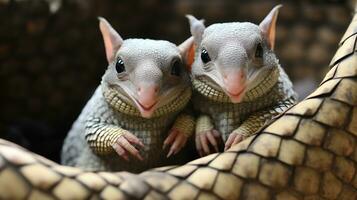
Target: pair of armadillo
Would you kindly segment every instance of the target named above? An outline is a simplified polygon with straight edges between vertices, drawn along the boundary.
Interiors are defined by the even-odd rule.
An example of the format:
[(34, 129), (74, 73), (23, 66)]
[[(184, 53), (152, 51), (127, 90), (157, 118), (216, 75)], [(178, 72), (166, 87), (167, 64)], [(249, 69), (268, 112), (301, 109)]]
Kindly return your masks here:
[(259, 25), (238, 22), (214, 24), (206, 28), (202, 21), (188, 15), (192, 37), (178, 46), (167, 41), (143, 39), (123, 39), (104, 18), (100, 18), (100, 28), (104, 41), (108, 66), (101, 83), (74, 124), (65, 141), (62, 151), (62, 163), (90, 170), (124, 170), (136, 172), (163, 165), (183, 163), (193, 158), (189, 137), (194, 134), (196, 148), (201, 156), (219, 150), (221, 138), (227, 149), (253, 134), (274, 116), (282, 112), (296, 101), (296, 97), (289, 79), (279, 64), (274, 52), (275, 29), (278, 12), (280, 6), (276, 6)]

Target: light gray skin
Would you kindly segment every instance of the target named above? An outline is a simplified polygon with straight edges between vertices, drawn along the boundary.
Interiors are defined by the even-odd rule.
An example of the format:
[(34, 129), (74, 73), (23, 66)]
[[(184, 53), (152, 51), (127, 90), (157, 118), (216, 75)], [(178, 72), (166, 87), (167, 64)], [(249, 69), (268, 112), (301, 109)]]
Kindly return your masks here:
[[(80, 167), (89, 170), (125, 170), (136, 172), (166, 164), (166, 157), (178, 153), (186, 143), (189, 136), (174, 127), (176, 118), (183, 109), (184, 105), (179, 108), (165, 112), (165, 108), (174, 101), (181, 101), (181, 95), (186, 91), (191, 91), (189, 76), (183, 65), (182, 57), (186, 52), (193, 41), (189, 39), (179, 46), (164, 40), (134, 39), (123, 40), (105, 19), (100, 18), (100, 28), (103, 36), (107, 58), (109, 65), (102, 78), (102, 82), (86, 105), (78, 118), (73, 125), (65, 140), (62, 152), (62, 164)], [(179, 62), (179, 75), (173, 73), (174, 62)], [(163, 150), (163, 144), (170, 147), (169, 152)], [(125, 106), (115, 104), (119, 100), (125, 102)], [(105, 96), (105, 93), (114, 94), (114, 97)], [(126, 110), (125, 107), (130, 107), (130, 111)], [(120, 70), (121, 66), (125, 70)], [(161, 109), (160, 113), (156, 112)]]
[[(279, 109), (285, 109), (295, 101), (296, 95), (292, 89), (292, 85), (284, 71), (280, 66), (275, 54), (273, 50), (275, 41), (275, 29), (278, 12), (281, 5), (274, 8), (259, 25), (247, 22), (218, 23), (205, 27), (202, 20), (201, 21), (190, 15), (187, 16), (189, 20), (191, 33), (194, 38), (195, 48), (195, 58), (193, 63), (191, 72), (193, 80), (200, 80), (216, 91), (223, 93), (228, 101), (224, 102), (224, 100), (216, 101), (209, 98), (204, 94), (200, 94), (194, 84), (193, 105), (200, 113), (196, 128), (196, 147), (201, 155), (210, 153), (209, 145), (212, 145), (217, 151), (217, 139), (222, 137), (225, 143), (226, 150), (246, 137), (252, 134), (267, 121), (280, 112), (272, 111), (268, 109), (283, 104)], [(266, 78), (273, 75), (272, 74), (276, 69), (276, 78), (267, 81)], [(199, 117), (208, 116), (210, 120), (205, 119), (203, 126)], [(258, 112), (264, 110), (265, 108), (266, 112)], [(212, 126), (208, 125), (212, 122)]]

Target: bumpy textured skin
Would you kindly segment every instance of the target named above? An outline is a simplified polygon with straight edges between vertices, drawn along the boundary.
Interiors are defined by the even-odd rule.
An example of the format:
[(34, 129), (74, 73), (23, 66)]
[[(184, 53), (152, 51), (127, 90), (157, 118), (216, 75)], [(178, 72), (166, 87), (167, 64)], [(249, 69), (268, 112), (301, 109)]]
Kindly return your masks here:
[(257, 134), (234, 146), (226, 152), (210, 155), (181, 166), (170, 166), (151, 170), (137, 175), (124, 172), (115, 173), (101, 172), (88, 172), (78, 168), (61, 166), (5, 140), (0, 140), (0, 199), (17, 199), (21, 198), (36, 199), (71, 199), (97, 198), (112, 199), (264, 199), (292, 200), (299, 199), (333, 199), (352, 200), (357, 198), (357, 57), (356, 53), (357, 29), (357, 15), (353, 21), (347, 31), (336, 54), (331, 63), (331, 68), (319, 88), (304, 100), (286, 111), (262, 129)]
[[(179, 99), (164, 107), (158, 109), (154, 114), (153, 118), (149, 119), (142, 118), (136, 108), (120, 100), (120, 94), (105, 87), (99, 87), (85, 107), (66, 138), (62, 152), (62, 164), (80, 167), (87, 170), (105, 170), (109, 171), (128, 170), (132, 172), (138, 172), (146, 169), (164, 165), (167, 152), (162, 150), (163, 141), (166, 137), (169, 130), (172, 126), (182, 131), (188, 135), (192, 132), (194, 124), (192, 117), (186, 114), (180, 116), (175, 120), (179, 111), (183, 110), (191, 96), (191, 89), (187, 88)], [(129, 163), (117, 155), (111, 145), (126, 131), (129, 131), (137, 136), (143, 143), (146, 148), (139, 150), (144, 159), (143, 161), (132, 159)], [(182, 121), (188, 122), (187, 126), (182, 126)]]
[(205, 120), (198, 120), (197, 122), (196, 133), (207, 131), (213, 128), (217, 129), (222, 135), (223, 140), (226, 141), (230, 133), (235, 132), (247, 137), (253, 134), (266, 123), (274, 117), (285, 110), (296, 102), (296, 95), (292, 88), (292, 84), (285, 72), (280, 66), (275, 66), (261, 83), (246, 93), (242, 103), (232, 103), (227, 95), (222, 91), (217, 90), (202, 80), (193, 80), (193, 86), (195, 90), (192, 100), (195, 108), (202, 114)]
[[(227, 140), (233, 133), (241, 135), (245, 138), (254, 134), (261, 127), (275, 116), (282, 112), (295, 103), (297, 98), (290, 81), (284, 70), (280, 67), (279, 62), (274, 53), (274, 45), (275, 31), (275, 25), (278, 11), (281, 6), (275, 6), (259, 26), (248, 22), (215, 23), (205, 28), (203, 23), (190, 15), (187, 16), (190, 23), (190, 30), (195, 40), (195, 50), (191, 73), (194, 91), (192, 100), (194, 107), (199, 115), (199, 119), (196, 125), (196, 134), (205, 134), (213, 128), (217, 130), (221, 135), (227, 147), (231, 146)], [(203, 116), (206, 120), (200, 120)]]
[[(150, 118), (146, 118), (142, 117), (139, 111), (128, 98), (118, 86), (110, 82), (110, 78), (116, 80), (117, 72), (111, 72), (109, 67), (103, 77), (100, 85), (95, 92), (70, 130), (64, 142), (61, 158), (62, 158), (62, 164), (79, 167), (88, 170), (99, 170), (114, 171), (125, 170), (133, 172), (139, 172), (147, 169), (165, 165), (172, 163), (182, 164), (193, 158), (184, 151), (190, 148), (183, 149), (179, 154), (169, 159), (166, 158), (167, 151), (162, 149), (164, 141), (172, 127), (189, 137), (193, 133), (194, 127), (194, 119), (189, 113), (188, 109), (184, 110), (191, 97), (191, 88), (188, 75), (185, 80), (177, 83), (171, 90), (176, 94), (164, 100), (168, 101), (162, 104), (156, 109)], [(122, 46), (121, 51), (132, 56), (131, 59), (127, 59), (127, 64), (145, 62), (145, 66), (152, 65), (152, 60), (159, 66), (163, 66), (163, 63), (178, 54), (178, 48), (173, 44), (166, 41), (159, 41), (140, 39), (126, 39)], [(117, 154), (113, 147), (121, 136), (129, 132), (134, 135), (144, 144), (144, 148), (138, 147), (139, 153), (143, 159), (142, 161), (132, 157), (129, 162)], [(150, 70), (141, 68), (148, 72), (137, 75), (138, 71), (128, 69), (128, 72), (139, 78), (151, 81), (156, 81), (155, 77), (162, 72), (155, 69)], [(165, 84), (166, 89), (170, 89), (168, 84)], [(150, 62), (146, 61), (147, 58), (151, 58)], [(136, 88), (131, 88), (131, 90), (136, 90)]]

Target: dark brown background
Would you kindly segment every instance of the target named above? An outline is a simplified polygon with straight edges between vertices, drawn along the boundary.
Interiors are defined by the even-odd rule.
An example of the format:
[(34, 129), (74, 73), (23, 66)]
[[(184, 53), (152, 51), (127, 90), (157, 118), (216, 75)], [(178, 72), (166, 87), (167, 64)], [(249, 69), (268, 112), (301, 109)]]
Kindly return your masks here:
[[(139, 1), (127, 0), (26, 0), (22, 1), (8, 0), (0, 0), (0, 78), (1, 82), (0, 119), (1, 137), (9, 139), (49, 158), (58, 161), (63, 138), (97, 85), (106, 67), (105, 54), (98, 26), (97, 16), (105, 16), (124, 38), (136, 37), (168, 40), (178, 44), (190, 36), (188, 23), (184, 15), (189, 13), (206, 20), (206, 25), (218, 22), (243, 21), (260, 22), (273, 6), (283, 1), (255, 0), (247, 1), (239, 0), (187, 0), (177, 1), (143, 0)], [(351, 1), (324, 1), (285, 1), (278, 20), (276, 52), (281, 63), (294, 82), (296, 89), (302, 98), (318, 84), (327, 70), (327, 66), (351, 18)], [(49, 10), (49, 2), (53, 10)]]

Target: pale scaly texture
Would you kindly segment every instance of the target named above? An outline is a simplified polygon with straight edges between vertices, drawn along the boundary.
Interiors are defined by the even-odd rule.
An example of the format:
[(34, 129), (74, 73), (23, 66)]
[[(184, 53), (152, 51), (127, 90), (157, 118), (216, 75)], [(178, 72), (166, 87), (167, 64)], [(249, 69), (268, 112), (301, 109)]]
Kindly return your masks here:
[(201, 113), (211, 118), (204, 121), (197, 121), (196, 133), (204, 132), (213, 128), (217, 129), (222, 135), (224, 142), (234, 130), (240, 134), (248, 136), (254, 133), (272, 118), (285, 110), (296, 102), (296, 95), (292, 88), (292, 84), (282, 68), (280, 66), (272, 69), (271, 71), (261, 83), (246, 93), (241, 103), (231, 103), (229, 97), (222, 91), (217, 90), (208, 83), (206, 83), (197, 79), (193, 80), (193, 85), (195, 92), (192, 100), (195, 108)]
[(253, 134), (266, 123), (275, 116), (282, 112), (295, 103), (297, 98), (290, 81), (284, 70), (280, 67), (279, 62), (273, 50), (276, 19), (280, 6), (276, 6), (267, 16), (259, 26), (248, 22), (215, 23), (206, 28), (202, 22), (190, 15), (187, 16), (190, 23), (190, 30), (195, 42), (195, 47), (194, 60), (191, 73), (194, 92), (192, 102), (199, 116), (196, 125), (196, 134), (205, 134), (214, 129), (218, 130), (221, 134), (223, 140), (225, 143), (232, 133), (241, 135), (247, 137)]
[[(181, 131), (188, 135), (192, 132), (194, 124), (191, 115), (183, 115), (178, 117), (178, 123), (173, 123), (179, 111), (181, 111), (188, 102), (191, 96), (191, 91), (188, 87), (176, 101), (169, 105), (161, 108), (154, 114), (155, 118), (147, 119), (140, 117), (139, 113), (134, 107), (120, 99), (119, 94), (103, 95), (102, 87), (99, 87), (82, 112), (80, 117), (75, 123), (73, 128), (66, 140), (70, 144), (64, 146), (62, 155), (63, 163), (83, 168), (89, 170), (128, 170), (135, 172), (165, 164), (166, 152), (162, 150), (163, 142), (167, 135), (168, 130), (173, 126), (178, 126)], [(145, 146), (140, 152), (145, 161), (140, 161), (132, 159), (129, 163), (117, 155), (111, 145), (116, 141), (118, 137), (127, 131), (133, 133), (142, 141)], [(182, 119), (188, 120), (187, 126), (182, 125)], [(71, 148), (78, 148), (76, 151)], [(79, 133), (81, 137), (77, 137)], [(112, 93), (116, 92), (112, 90)]]
[[(189, 154), (184, 153), (189, 149), (185, 148), (178, 154), (167, 160), (167, 149), (162, 149), (164, 141), (168, 136), (170, 130), (175, 129), (188, 137), (192, 135), (194, 128), (194, 120), (186, 106), (190, 100), (192, 93), (187, 73), (181, 65), (181, 76), (175, 78), (170, 73), (172, 59), (180, 59), (179, 49), (170, 42), (139, 39), (127, 39), (116, 54), (126, 61), (125, 65), (130, 81), (120, 79), (115, 69), (115, 64), (110, 64), (102, 79), (102, 82), (86, 105), (78, 118), (74, 123), (64, 142), (61, 158), (63, 164), (82, 168), (88, 170), (103, 170), (110, 171), (127, 170), (133, 172), (139, 172), (151, 168), (173, 163), (177, 164), (182, 163), (193, 157)], [(137, 93), (137, 86), (139, 81), (156, 82), (160, 85), (163, 97), (158, 102), (158, 106), (150, 118), (144, 118), (129, 96)], [(133, 157), (128, 161), (119, 156), (113, 147), (120, 137), (129, 132), (134, 135), (144, 144), (144, 148), (136, 147), (144, 160), (140, 161)], [(123, 88), (129, 88), (131, 93), (125, 93)]]

